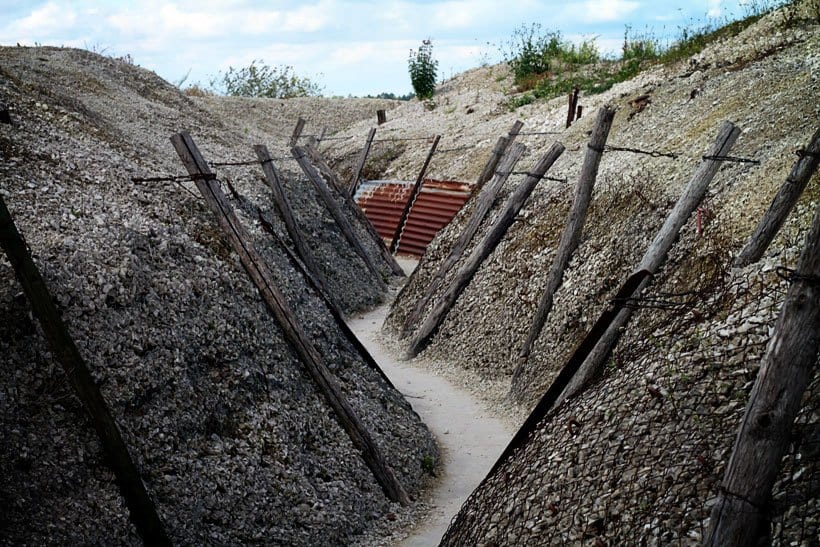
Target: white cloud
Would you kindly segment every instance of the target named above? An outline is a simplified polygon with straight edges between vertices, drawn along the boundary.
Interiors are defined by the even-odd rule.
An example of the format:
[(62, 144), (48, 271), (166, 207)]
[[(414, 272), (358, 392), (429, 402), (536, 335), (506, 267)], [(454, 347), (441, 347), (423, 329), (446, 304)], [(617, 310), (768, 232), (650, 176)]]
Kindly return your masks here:
[(713, 18), (717, 18), (722, 16), (721, 0), (709, 0), (707, 4), (708, 9), (707, 16)]
[(71, 26), (77, 21), (77, 13), (68, 6), (61, 5), (56, 2), (49, 2), (41, 7), (34, 9), (29, 15), (11, 22), (1, 31), (4, 36), (35, 36), (44, 37)]
[(587, 0), (582, 3), (580, 7), (573, 7), (572, 10), (579, 14), (582, 20), (589, 23), (614, 21), (625, 20), (626, 16), (633, 12), (639, 7), (639, 3), (635, 1), (623, 0)]

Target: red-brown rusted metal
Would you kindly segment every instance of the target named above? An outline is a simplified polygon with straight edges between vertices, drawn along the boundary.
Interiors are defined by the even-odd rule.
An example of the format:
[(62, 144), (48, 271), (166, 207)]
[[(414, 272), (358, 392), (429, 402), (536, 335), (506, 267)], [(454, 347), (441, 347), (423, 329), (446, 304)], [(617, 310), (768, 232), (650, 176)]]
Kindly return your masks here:
[[(442, 181), (426, 179), (409, 214), (399, 241), (397, 254), (423, 255), (429, 243), (441, 229), (448, 224), (470, 196), (471, 184), (454, 181)], [(355, 199), (374, 225), (379, 235), (389, 243), (395, 232), (398, 222), (411, 191), (411, 183), (403, 181), (370, 181), (363, 184)]]

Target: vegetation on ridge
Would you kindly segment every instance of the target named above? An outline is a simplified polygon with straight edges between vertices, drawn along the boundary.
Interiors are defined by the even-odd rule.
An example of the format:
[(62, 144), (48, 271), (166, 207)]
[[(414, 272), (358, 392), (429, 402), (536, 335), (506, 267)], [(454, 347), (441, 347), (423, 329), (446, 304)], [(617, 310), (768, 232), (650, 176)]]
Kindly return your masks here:
[[(510, 98), (508, 105), (512, 109), (531, 103), (538, 99), (550, 99), (577, 89), (592, 94), (604, 92), (617, 83), (631, 79), (645, 69), (658, 64), (667, 64), (691, 57), (712, 43), (735, 36), (767, 14), (779, 8), (784, 8), (783, 26), (788, 27), (796, 26), (804, 19), (798, 11), (799, 0), (776, 1), (747, 4), (745, 17), (734, 21), (710, 20), (699, 26), (692, 25), (680, 28), (676, 39), (669, 45), (662, 44), (660, 39), (650, 33), (636, 35), (630, 27), (626, 26), (620, 57), (613, 59), (602, 56), (593, 38), (577, 45), (563, 39), (558, 31), (544, 31), (539, 24), (518, 27), (502, 53), (505, 61), (510, 67), (517, 90), (525, 93)], [(820, 21), (820, 0), (806, 2), (808, 18)]]

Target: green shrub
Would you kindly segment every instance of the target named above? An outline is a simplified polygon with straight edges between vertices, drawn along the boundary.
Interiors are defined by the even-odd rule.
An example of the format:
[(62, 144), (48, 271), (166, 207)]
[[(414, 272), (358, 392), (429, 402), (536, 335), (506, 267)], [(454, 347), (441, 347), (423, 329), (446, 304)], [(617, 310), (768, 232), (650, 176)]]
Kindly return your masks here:
[(432, 58), (432, 41), (426, 38), (416, 52), (411, 49), (408, 61), (408, 65), (411, 83), (417, 98), (423, 100), (431, 98), (435, 91), (438, 61)]
[(631, 27), (627, 26), (624, 35), (624, 42), (622, 48), (622, 55), (621, 60), (625, 61), (636, 60), (640, 61), (657, 59), (660, 55), (662, 49), (658, 41), (654, 36), (647, 34), (641, 36), (631, 35)]
[(510, 67), (514, 76), (514, 81), (517, 85), (534, 76), (538, 77), (547, 74), (551, 67), (551, 60), (559, 56), (560, 50), (560, 33), (556, 31), (543, 32), (540, 24), (534, 23), (528, 27), (523, 25), (515, 30), (512, 38), (507, 44), (507, 50), (502, 50), (503, 57)]
[(308, 78), (296, 75), (292, 66), (281, 65), (272, 67), (259, 60), (253, 60), (249, 66), (237, 69), (231, 66), (225, 74), (220, 74), (210, 81), (212, 88), (223, 94), (233, 96), (278, 98), (287, 98), (313, 96), (321, 95), (322, 87)]

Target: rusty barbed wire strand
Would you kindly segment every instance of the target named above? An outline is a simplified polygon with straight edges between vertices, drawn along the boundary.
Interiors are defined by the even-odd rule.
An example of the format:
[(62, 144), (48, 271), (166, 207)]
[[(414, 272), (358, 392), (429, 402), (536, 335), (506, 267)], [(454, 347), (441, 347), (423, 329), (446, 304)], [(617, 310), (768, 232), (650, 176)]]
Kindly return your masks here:
[(605, 145), (603, 152), (614, 152), (612, 151), (628, 152), (638, 154), (648, 155), (652, 157), (668, 157), (676, 160), (680, 155), (672, 152), (664, 152), (656, 150), (647, 150), (631, 147), (626, 147), (611, 145)]
[(208, 162), (208, 165), (212, 167), (235, 166), (242, 166), (262, 164), (259, 160), (249, 160), (247, 161), (236, 161), (214, 162)]
[(759, 165), (761, 161), (754, 159), (732, 156), (710, 155), (705, 155), (700, 158), (706, 160), (721, 161), (741, 163), (747, 163)]

